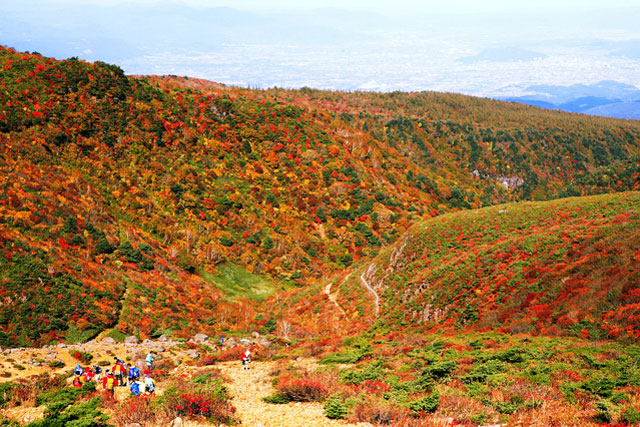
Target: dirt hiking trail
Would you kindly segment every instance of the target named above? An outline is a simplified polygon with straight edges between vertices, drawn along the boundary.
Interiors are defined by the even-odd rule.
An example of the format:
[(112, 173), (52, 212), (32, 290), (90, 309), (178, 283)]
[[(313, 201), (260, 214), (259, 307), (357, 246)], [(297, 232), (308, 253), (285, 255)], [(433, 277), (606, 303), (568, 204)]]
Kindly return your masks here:
[(242, 422), (241, 426), (254, 427), (321, 427), (348, 426), (369, 427), (368, 423), (351, 424), (340, 420), (330, 420), (324, 415), (323, 404), (315, 402), (294, 402), (286, 404), (271, 404), (264, 402), (262, 398), (271, 394), (275, 391), (271, 384), (272, 378), (270, 374), (276, 367), (276, 362), (252, 362), (250, 370), (243, 370), (239, 362), (228, 362), (216, 364), (224, 376), (231, 380), (227, 385), (230, 393), (233, 397), (233, 404), (237, 409), (237, 415)]

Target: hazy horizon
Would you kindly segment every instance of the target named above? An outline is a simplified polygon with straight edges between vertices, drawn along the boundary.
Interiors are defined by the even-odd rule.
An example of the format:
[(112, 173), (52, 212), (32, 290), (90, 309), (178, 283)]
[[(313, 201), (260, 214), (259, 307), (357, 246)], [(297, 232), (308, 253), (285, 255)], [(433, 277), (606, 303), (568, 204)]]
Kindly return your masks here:
[(436, 90), (495, 97), (528, 95), (532, 86), (549, 85), (555, 86), (590, 85), (606, 80), (636, 87), (640, 81), (640, 7), (627, 0), (612, 0), (604, 7), (597, 0), (561, 2), (546, 0), (535, 4), (496, 0), (481, 3), (468, 0), (455, 0), (445, 3), (402, 0), (392, 3), (380, 1), (318, 1), (192, 0), (174, 1), (74, 0), (52, 1), (36, 0), (0, 6), (0, 43), (21, 50), (35, 51), (62, 59), (72, 56), (115, 63), (131, 74), (170, 74), (204, 78), (228, 84), (256, 87), (311, 87), (347, 90)]

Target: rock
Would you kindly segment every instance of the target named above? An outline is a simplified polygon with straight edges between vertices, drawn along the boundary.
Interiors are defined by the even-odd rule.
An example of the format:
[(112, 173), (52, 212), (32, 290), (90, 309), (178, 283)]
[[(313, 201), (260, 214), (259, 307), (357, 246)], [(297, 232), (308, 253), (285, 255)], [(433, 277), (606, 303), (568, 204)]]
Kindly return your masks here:
[(142, 344), (147, 345), (153, 342), (149, 339), (145, 339), (142, 343)]
[(138, 339), (134, 336), (129, 336), (125, 338), (124, 341), (125, 344), (138, 344)]
[(269, 340), (265, 338), (261, 338), (259, 342), (259, 345), (266, 348), (270, 347), (273, 343)]
[(188, 356), (194, 359), (198, 358), (200, 355), (198, 351), (196, 350), (189, 350), (187, 353)]
[(197, 334), (193, 337), (194, 341), (202, 343), (203, 342), (207, 340), (208, 336), (209, 335), (203, 334)]
[(168, 340), (168, 339), (164, 334), (162, 335), (158, 338), (158, 341), (163, 342), (167, 342)]
[(104, 337), (101, 342), (104, 344), (115, 344), (116, 342), (114, 338), (110, 337)]
[(232, 347), (236, 345), (237, 345), (237, 341), (233, 338), (230, 338), (226, 339), (224, 344)]
[(261, 336), (260, 335), (258, 332), (254, 331), (253, 333), (252, 331), (252, 336), (256, 339), (257, 339)]
[(183, 427), (184, 424), (182, 418), (180, 417), (176, 417), (171, 423), (169, 427)]
[(66, 348), (67, 346), (66, 344), (62, 343), (58, 343), (57, 346), (59, 348)]

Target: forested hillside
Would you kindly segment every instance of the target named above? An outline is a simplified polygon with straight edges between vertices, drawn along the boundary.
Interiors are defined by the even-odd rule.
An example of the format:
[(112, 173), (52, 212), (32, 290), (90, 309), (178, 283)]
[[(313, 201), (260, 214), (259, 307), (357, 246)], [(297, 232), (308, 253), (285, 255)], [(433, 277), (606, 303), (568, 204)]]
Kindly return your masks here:
[[(172, 77), (128, 77), (116, 66), (73, 59), (61, 60), (0, 48), (0, 221), (1, 265), (0, 346), (38, 344), (57, 339), (83, 340), (111, 327), (113, 334), (135, 333), (143, 337), (248, 327), (265, 306), (256, 303), (275, 293), (316, 289), (323, 280), (370, 263), (385, 246), (403, 241), (401, 237), (413, 224), (444, 213), (512, 201), (638, 189), (639, 122), (585, 117), (457, 95), (428, 93), (390, 94), (238, 89), (193, 79)], [(257, 317), (272, 325), (283, 320), (267, 311)]]

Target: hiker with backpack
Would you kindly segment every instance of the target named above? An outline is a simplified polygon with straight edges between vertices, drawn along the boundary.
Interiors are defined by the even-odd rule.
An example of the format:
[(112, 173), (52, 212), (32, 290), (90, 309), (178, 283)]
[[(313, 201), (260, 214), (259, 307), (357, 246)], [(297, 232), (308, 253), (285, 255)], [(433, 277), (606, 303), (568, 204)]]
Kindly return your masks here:
[(153, 368), (154, 356), (153, 358), (152, 352), (148, 352), (148, 353), (145, 360), (148, 370), (151, 371)]
[(72, 381), (72, 386), (76, 388), (81, 388), (83, 384), (80, 376), (74, 374), (73, 383)]
[(128, 382), (129, 386), (131, 386), (139, 379), (140, 373), (139, 369), (134, 365), (130, 365), (128, 369)]
[(121, 360), (116, 357), (115, 358), (115, 363), (112, 370), (115, 377), (117, 381), (117, 386), (124, 386), (124, 383), (125, 369), (123, 365)]
[(73, 371), (74, 375), (78, 376), (82, 375), (84, 371), (80, 364), (77, 364)]
[(155, 383), (149, 374), (147, 374), (145, 378), (144, 384), (145, 388), (145, 394), (150, 395), (148, 394), (153, 394), (155, 391)]
[(250, 350), (248, 349), (243, 353), (242, 360), (243, 370), (247, 370), (251, 368), (249, 368), (250, 356)]
[(102, 372), (102, 368), (99, 366), (97, 365), (93, 365), (91, 369), (94, 374), (95, 374), (95, 378), (96, 382), (100, 381)]
[(116, 380), (115, 376), (107, 369), (105, 372), (105, 375), (103, 379), (103, 390), (108, 393), (112, 398), (115, 394)]
[(130, 386), (130, 392), (132, 396), (139, 396), (144, 390), (144, 386), (141, 382), (136, 380), (137, 381), (132, 382)]

